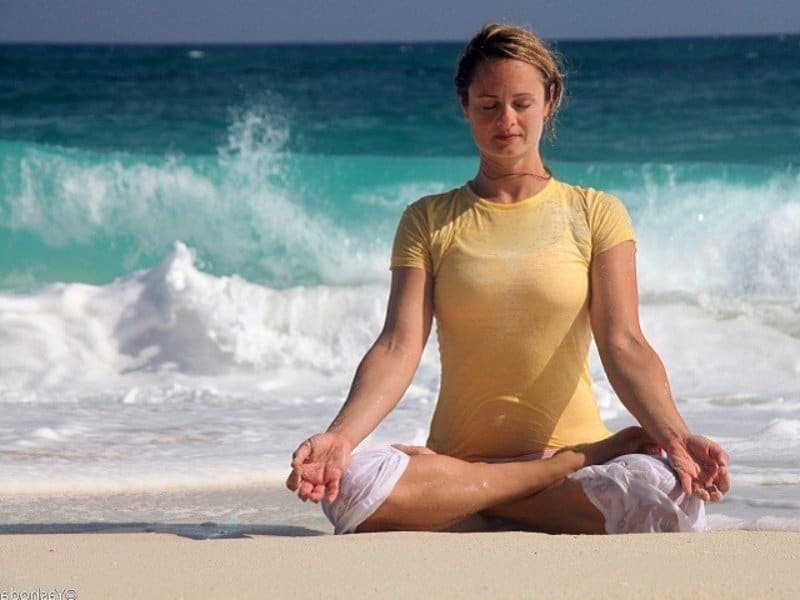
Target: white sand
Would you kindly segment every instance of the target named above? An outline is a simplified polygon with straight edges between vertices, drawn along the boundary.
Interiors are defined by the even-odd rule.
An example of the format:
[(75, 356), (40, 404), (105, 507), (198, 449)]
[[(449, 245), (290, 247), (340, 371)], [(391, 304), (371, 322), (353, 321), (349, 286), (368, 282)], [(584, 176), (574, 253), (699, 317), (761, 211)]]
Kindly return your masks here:
[(73, 589), (77, 598), (176, 598), (181, 597), (280, 598), (303, 597), (340, 598), (381, 597), (471, 598), (478, 597), (595, 598), (800, 598), (800, 577), (796, 574), (800, 556), (800, 535), (769, 532), (729, 532), (708, 534), (640, 535), (600, 537), (551, 536), (531, 533), (436, 534), (411, 533), (371, 534), (353, 536), (285, 537), (265, 534), (235, 539), (195, 540), (172, 534), (147, 533), (0, 535), (1, 592)]
[[(307, 598), (415, 597), (434, 598), (634, 598), (800, 598), (800, 534), (775, 532), (731, 532), (610, 536), (557, 536), (518, 532), (457, 534), (399, 533), (334, 536), (313, 505), (303, 505), (287, 494), (275, 489), (163, 494), (135, 501), (142, 513), (131, 512), (132, 496), (98, 498), (93, 520), (78, 520), (64, 508), (68, 500), (50, 503), (50, 519), (43, 511), (48, 504), (41, 499), (19, 498), (4, 506), (0, 537), (0, 595), (27, 592), (30, 598), (59, 598), (58, 592), (75, 590), (61, 598)], [(233, 496), (241, 503), (212, 523), (200, 517), (214, 512), (214, 502), (227, 503)], [(159, 506), (173, 510), (178, 501), (187, 506), (182, 519), (152, 520)], [(13, 507), (28, 506), (29, 512), (14, 519)], [(244, 519), (246, 506), (257, 508)], [(264, 502), (271, 504), (268, 510), (258, 508)]]

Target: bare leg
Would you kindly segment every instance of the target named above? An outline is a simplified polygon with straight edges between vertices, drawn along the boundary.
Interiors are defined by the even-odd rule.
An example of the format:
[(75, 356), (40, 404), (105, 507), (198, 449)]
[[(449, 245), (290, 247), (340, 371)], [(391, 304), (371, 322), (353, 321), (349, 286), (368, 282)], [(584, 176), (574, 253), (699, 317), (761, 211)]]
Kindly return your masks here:
[(602, 514), (587, 498), (580, 483), (570, 479), (564, 479), (537, 494), (523, 499), (494, 506), (484, 511), (483, 515), (490, 517), (499, 517), (513, 522), (528, 530), (550, 533), (579, 534), (606, 534), (605, 520)]
[(470, 516), (499, 503), (520, 500), (537, 492), (582, 466), (583, 459), (577, 454), (565, 453), (544, 461), (499, 464), (471, 463), (444, 455), (411, 455), (408, 467), (388, 498), (371, 517), (359, 526), (358, 531), (409, 530), (444, 530)]
[[(406, 470), (385, 502), (363, 523), (357, 528), (358, 532), (396, 530), (445, 530), (474, 514), (484, 511), (493, 516), (506, 516), (523, 525), (538, 529), (548, 522), (543, 518), (548, 514), (558, 523), (574, 515), (581, 532), (602, 532), (602, 517), (583, 495), (579, 484), (570, 481), (546, 490), (583, 466), (603, 462), (621, 454), (635, 451), (649, 441), (640, 428), (628, 428), (601, 442), (565, 450), (546, 460), (491, 464), (471, 463), (445, 455), (431, 454), (412, 454)], [(531, 514), (542, 515), (543, 521), (517, 518)], [(535, 494), (543, 491), (544, 499), (536, 500)]]

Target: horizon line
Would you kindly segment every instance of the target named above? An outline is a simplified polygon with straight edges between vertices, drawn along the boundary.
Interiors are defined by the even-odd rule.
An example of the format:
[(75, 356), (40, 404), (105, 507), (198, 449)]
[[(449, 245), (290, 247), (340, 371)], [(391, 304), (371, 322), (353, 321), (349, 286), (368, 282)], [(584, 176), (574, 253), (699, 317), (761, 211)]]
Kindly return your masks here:
[[(414, 40), (281, 40), (266, 41), (260, 40), (220, 41), (185, 40), (170, 41), (150, 40), (131, 40), (121, 41), (99, 40), (9, 40), (0, 39), (0, 46), (128, 46), (132, 47), (155, 46), (188, 47), (192, 46), (221, 47), (248, 46), (329, 46), (354, 45), (452, 45), (465, 43), (469, 38), (459, 39), (429, 40), (424, 39)], [(800, 37), (799, 32), (751, 33), (667, 34), (661, 35), (626, 35), (602, 37), (553, 37), (539, 36), (544, 40), (553, 43), (590, 43), (636, 41), (670, 41), (745, 38), (775, 38)]]

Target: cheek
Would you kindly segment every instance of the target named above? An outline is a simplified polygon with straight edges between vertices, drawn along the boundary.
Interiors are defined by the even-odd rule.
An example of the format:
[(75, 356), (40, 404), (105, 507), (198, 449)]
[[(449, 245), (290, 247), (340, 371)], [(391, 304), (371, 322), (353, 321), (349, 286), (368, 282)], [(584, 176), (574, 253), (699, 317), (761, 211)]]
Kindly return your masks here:
[(470, 124), (471, 134), (474, 139), (479, 140), (483, 137), (483, 128), (481, 127), (473, 121)]
[(526, 127), (530, 130), (539, 130), (543, 129), (545, 118), (546, 120), (546, 112), (542, 111), (538, 111), (529, 115), (525, 120)]
[(470, 125), (473, 134), (478, 135), (485, 131), (490, 122), (486, 117), (486, 115), (477, 114), (473, 114), (468, 117), (468, 121)]

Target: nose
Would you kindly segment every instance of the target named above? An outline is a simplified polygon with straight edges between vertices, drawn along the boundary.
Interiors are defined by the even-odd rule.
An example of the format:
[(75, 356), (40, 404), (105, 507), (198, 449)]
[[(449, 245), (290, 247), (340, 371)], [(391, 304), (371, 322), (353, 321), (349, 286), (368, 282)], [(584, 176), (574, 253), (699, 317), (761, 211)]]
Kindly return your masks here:
[(503, 105), (500, 110), (498, 117), (498, 124), (504, 127), (511, 126), (514, 122), (516, 117), (515, 112), (512, 106), (508, 105)]

